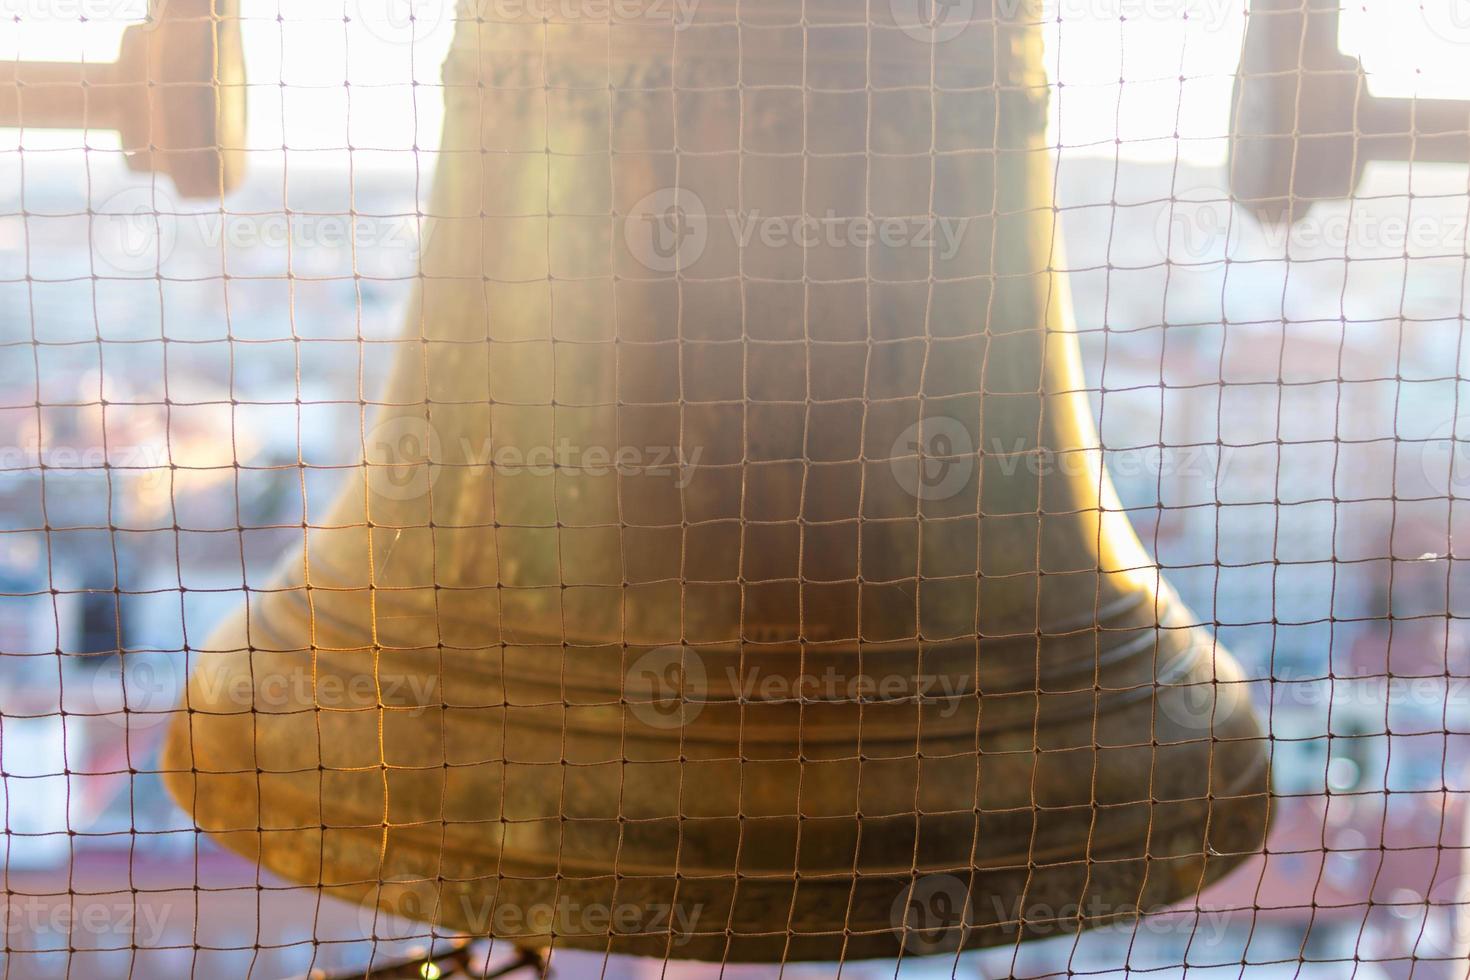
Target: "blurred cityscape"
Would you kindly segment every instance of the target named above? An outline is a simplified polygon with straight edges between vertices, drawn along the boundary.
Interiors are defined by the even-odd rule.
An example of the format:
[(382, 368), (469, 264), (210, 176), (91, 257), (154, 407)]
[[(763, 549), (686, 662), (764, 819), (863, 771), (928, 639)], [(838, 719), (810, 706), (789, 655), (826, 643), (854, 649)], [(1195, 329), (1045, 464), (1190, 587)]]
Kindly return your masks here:
[[(1466, 189), (1462, 170), (1378, 173), (1363, 200), (1315, 212), (1312, 233), (1266, 228), (1227, 207), (1221, 170), (1165, 163), (1118, 163), (1093, 156), (1062, 159), (1057, 190), (1078, 328), (1105, 455), (1123, 506), (1176, 589), (1240, 660), (1271, 732), (1279, 810), (1269, 855), (1249, 863), (1177, 915), (940, 962), (904, 960), (901, 976), (1120, 976), (1462, 978), (1470, 939), (1457, 914), (1469, 891), (1470, 594), (1454, 543), (1465, 536), (1470, 398), (1464, 383)], [(6, 976), (177, 974), (280, 976), (367, 963), (371, 918), (265, 875), (198, 837), (152, 775), (160, 732), (188, 671), (187, 651), (291, 550), (359, 454), (365, 401), (380, 387), (412, 281), (425, 173), (258, 169), (228, 203), (229, 217), (173, 199), (97, 153), (84, 171), (72, 153), (5, 164), (0, 197), (0, 785), (9, 901)], [(56, 909), (79, 897), (132, 909), (128, 929), (93, 931), (97, 949), (70, 957)], [(652, 964), (559, 953), (557, 961), (612, 977), (775, 976), (772, 970)], [(891, 964), (844, 966), (845, 977), (894, 976)], [(826, 968), (785, 968), (786, 976), (830, 976)]]

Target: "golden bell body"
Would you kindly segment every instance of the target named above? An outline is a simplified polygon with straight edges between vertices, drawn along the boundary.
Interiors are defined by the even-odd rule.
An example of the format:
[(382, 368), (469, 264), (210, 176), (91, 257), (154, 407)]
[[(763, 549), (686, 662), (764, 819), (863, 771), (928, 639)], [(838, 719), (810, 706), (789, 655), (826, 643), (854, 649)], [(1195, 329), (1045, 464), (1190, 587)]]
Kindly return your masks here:
[(547, 22), (464, 8), (445, 76), (448, 111), (420, 283), (392, 383), (366, 425), (366, 464), (326, 514), (313, 514), (304, 552), (204, 646), (165, 756), (169, 786), (203, 829), (286, 877), (447, 927), (531, 943), (726, 961), (860, 958), (1013, 942), (1185, 900), (1263, 844), (1266, 816), (1266, 750), (1233, 661), (1162, 582), (1118, 508), (1100, 464), (1056, 251), (1040, 40), (1033, 27), (977, 17), (934, 41), (877, 5), (870, 24), (848, 4), (762, 1), (664, 8), (687, 22), (586, 15), (570, 0)]

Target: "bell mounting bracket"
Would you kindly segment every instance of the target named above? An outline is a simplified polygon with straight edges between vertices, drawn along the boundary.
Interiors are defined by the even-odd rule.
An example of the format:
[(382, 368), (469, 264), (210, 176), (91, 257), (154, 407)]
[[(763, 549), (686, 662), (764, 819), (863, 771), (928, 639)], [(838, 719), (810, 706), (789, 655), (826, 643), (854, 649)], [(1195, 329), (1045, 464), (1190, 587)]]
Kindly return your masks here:
[(1300, 220), (1315, 201), (1347, 198), (1353, 194), (1367, 164), (1373, 161), (1470, 162), (1470, 101), (1386, 98), (1369, 95), (1361, 62), (1338, 48), (1340, 0), (1251, 0), (1232, 102), (1229, 177), (1232, 199), (1266, 223)]
[(116, 62), (0, 61), (0, 127), (116, 130), (131, 170), (167, 174), (182, 197), (216, 198), (236, 187), (243, 175), (246, 91), (237, 0), (150, 0), (147, 21), (126, 27)]

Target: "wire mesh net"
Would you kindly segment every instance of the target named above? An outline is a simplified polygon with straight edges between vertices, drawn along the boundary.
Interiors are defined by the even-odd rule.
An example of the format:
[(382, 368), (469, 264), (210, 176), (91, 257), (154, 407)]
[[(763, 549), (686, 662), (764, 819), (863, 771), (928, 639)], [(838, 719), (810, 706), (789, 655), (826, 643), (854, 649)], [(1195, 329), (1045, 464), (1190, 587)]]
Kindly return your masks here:
[[(867, 0), (357, 0), (346, 5), (12, 2), (0, 119), (0, 464), (0, 793), (5, 817), (3, 954), (6, 976), (494, 976), (996, 976), (1464, 977), (1470, 957), (1465, 750), (1470, 643), (1454, 540), (1464, 513), (1463, 339), (1470, 128), (1458, 58), (1470, 30), (1453, 0), (1400, 9), (1275, 0)], [(243, 37), (245, 76), (226, 71), (227, 28)], [(244, 93), (251, 108), (239, 137), (226, 107)]]

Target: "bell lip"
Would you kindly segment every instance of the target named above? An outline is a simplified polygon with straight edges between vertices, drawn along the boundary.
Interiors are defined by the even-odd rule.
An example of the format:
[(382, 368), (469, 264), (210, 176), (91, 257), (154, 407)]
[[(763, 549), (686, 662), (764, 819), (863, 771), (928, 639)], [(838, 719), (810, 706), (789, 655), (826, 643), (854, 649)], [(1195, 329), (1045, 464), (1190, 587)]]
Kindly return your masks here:
[[(576, 860), (560, 852), (552, 863), (487, 847), (478, 851), (499, 874), (515, 878), (560, 877), (568, 870), (582, 872), (578, 877), (660, 877), (717, 878), (731, 875), (728, 869), (641, 865), (634, 865), (620, 856), (615, 867), (600, 859)], [(200, 829), (231, 850), (253, 859), (262, 849), (257, 842), (261, 834), (326, 830), (350, 833), (394, 831), (395, 840), (418, 839), (430, 846), (443, 846), (442, 824), (385, 825), (382, 814), (362, 814), (357, 822), (252, 831), (241, 829)], [(1224, 788), (1212, 788), (1207, 796), (1153, 802), (1159, 808), (1242, 805), (1247, 800), (1273, 800), (1268, 755), (1259, 752), (1254, 765), (1244, 769)], [(199, 776), (229, 775), (167, 765), (182, 740), (171, 734), (164, 751), (163, 782), (176, 802), (189, 813), (195, 813), (192, 799), (185, 799), (185, 792)], [(1077, 854), (1060, 846), (1038, 851), (1033, 845), (1023, 854), (967, 864), (968, 869), (976, 872), (1005, 870), (1038, 862), (1076, 860)], [(857, 877), (888, 876), (899, 874), (953, 872), (952, 864), (866, 866)], [(1091, 836), (1084, 842), (1088, 853), (1138, 839), (1131, 832), (1113, 837)], [(1157, 825), (1150, 818), (1150, 836), (1197, 825), (1202, 821), (1182, 818)], [(785, 879), (785, 872), (748, 870), (739, 873), (745, 879)], [(311, 805), (311, 797), (278, 788), (271, 793), (276, 802), (294, 798)], [(1259, 848), (1246, 852), (1226, 852), (1240, 857), (1257, 852)], [(845, 869), (821, 877), (843, 877)], [(310, 806), (296, 808), (297, 812), (310, 812)], [(801, 876), (814, 877), (810, 871)]]
[[(700, 875), (668, 870), (645, 876), (607, 869), (593, 879), (616, 879), (616, 888), (666, 897), (668, 888), (677, 902), (702, 909), (708, 900), (728, 897), (733, 904), (736, 889), (780, 891), (789, 902), (797, 886), (818, 887), (848, 895), (846, 918), (841, 924), (810, 931), (795, 928), (761, 931), (728, 927), (720, 932), (540, 935), (483, 933), (435, 919), (430, 926), (437, 932), (491, 938), (524, 947), (562, 947), (621, 955), (710, 962), (814, 962), (945, 955), (1080, 932), (1157, 913), (1188, 912), (1187, 902), (1261, 854), (1276, 815), (1275, 794), (1269, 789), (1269, 763), (1252, 770), (1263, 781), (1257, 790), (1237, 797), (1211, 796), (1205, 819), (1149, 827), (1150, 853), (1143, 857), (1109, 853), (1110, 842), (1086, 840), (1086, 851), (1052, 863), (1034, 852), (1013, 865), (913, 865), (880, 870), (849, 869), (831, 874), (789, 873)], [(942, 948), (912, 950), (904, 926), (853, 925), (853, 901), (862, 883), (918, 881), (931, 875), (970, 876), (970, 900), (987, 893), (981, 876), (1021, 872), (1026, 880), (1017, 902), (1028, 910), (1016, 920), (964, 924), (960, 941)], [(221, 836), (220, 844), (303, 886), (366, 910), (400, 914), (382, 895), (383, 885), (453, 885), (456, 879), (409, 877), (326, 883), (294, 875), (277, 850), (261, 847), (259, 834), (237, 832)], [(1117, 910), (1096, 916), (1028, 917), (1032, 909), (1061, 894), (1080, 909), (1079, 893), (1043, 883), (1031, 890), (1040, 875), (1085, 867), (1083, 894)], [(496, 864), (494, 879), (499, 885), (550, 886), (555, 894), (578, 890), (577, 879), (539, 866), (522, 868), (503, 859)], [(1201, 826), (1209, 842), (1204, 849), (1155, 856), (1155, 846), (1175, 832)], [(1150, 878), (1163, 879), (1146, 905), (1137, 904)], [(883, 910), (866, 901), (866, 920)], [(759, 897), (745, 900), (759, 906)]]
[[(1209, 789), (1205, 796), (1155, 802), (1156, 812), (1180, 814), (1148, 825), (1149, 848), (1166, 872), (1179, 860), (1203, 860), (1202, 882), (1213, 881), (1263, 848), (1272, 813), (1269, 755), (1238, 743), (1264, 740), (1249, 709), (1230, 727), (1243, 733), (1228, 739), (1209, 733), (1211, 761), (1223, 751), (1227, 755), (1209, 768), (1231, 777), (1227, 786)], [(569, 860), (565, 853), (539, 859), (493, 850), (468, 849), (465, 854), (498, 877), (509, 879), (560, 880), (565, 873), (586, 878), (626, 877), (631, 881), (679, 880), (684, 888), (703, 888), (712, 901), (734, 876), (754, 887), (778, 890), (790, 877), (809, 882), (828, 876), (760, 871), (733, 874), (730, 870), (629, 866), (620, 854), (616, 866)], [(304, 886), (338, 890), (355, 887), (351, 880), (323, 884), (318, 866), (314, 880), (309, 865), (323, 854), (308, 838), (322, 839), (316, 825), (287, 831), (221, 830), (205, 832), (228, 849)], [(1114, 896), (1127, 897), (1126, 874), (1109, 863), (1130, 859), (1108, 857), (1109, 848), (1139, 848), (1137, 832), (1094, 838), (1078, 838), (1076, 845), (1021, 852), (968, 865), (971, 873), (1004, 877), (1010, 868), (1043, 865), (1054, 860), (1067, 865), (1084, 863), (1118, 879)], [(189, 813), (199, 812), (199, 779), (216, 775), (193, 768), (194, 737), (209, 739), (210, 726), (194, 727), (196, 709), (180, 715), (172, 724), (162, 763), (164, 781), (174, 799)], [(902, 938), (880, 931), (868, 935), (838, 934), (833, 944), (805, 933), (796, 938), (810, 946), (810, 955), (779, 952), (784, 958), (810, 961), (886, 957), (903, 951)], [(745, 962), (771, 959), (770, 947), (765, 938), (744, 936), (706, 941), (701, 938), (668, 954), (676, 958)], [(1023, 930), (979, 925), (965, 941), (966, 948), (1013, 942), (1023, 937), (1057, 935), (1060, 923), (1028, 923)], [(429, 867), (436, 867), (432, 854), (445, 846), (442, 824), (392, 827), (396, 846), (429, 855)], [(658, 956), (660, 941), (557, 936), (556, 945)], [(953, 866), (888, 865), (836, 870), (830, 881), (855, 883), (864, 878), (954, 872)], [(359, 839), (359, 844), (373, 850), (389, 831), (378, 812), (360, 815), (360, 827), (337, 822), (327, 829)], [(1214, 851), (1171, 854), (1168, 839), (1187, 841), (1201, 833)], [(285, 809), (315, 813), (315, 801), (278, 783), (271, 791), (275, 803), (292, 796), (311, 806)], [(371, 874), (372, 861), (357, 859), (339, 864), (336, 870)], [(366, 877), (358, 880), (362, 898), (368, 897), (377, 880)], [(1171, 902), (1199, 890), (1173, 888)], [(1250, 763), (1234, 770), (1225, 759)], [(1155, 865), (1139, 858), (1134, 862), (1146, 869)], [(501, 937), (521, 943), (527, 937)], [(487, 834), (475, 839), (489, 841), (495, 835)], [(1240, 707), (1250, 708), (1242, 693)]]

